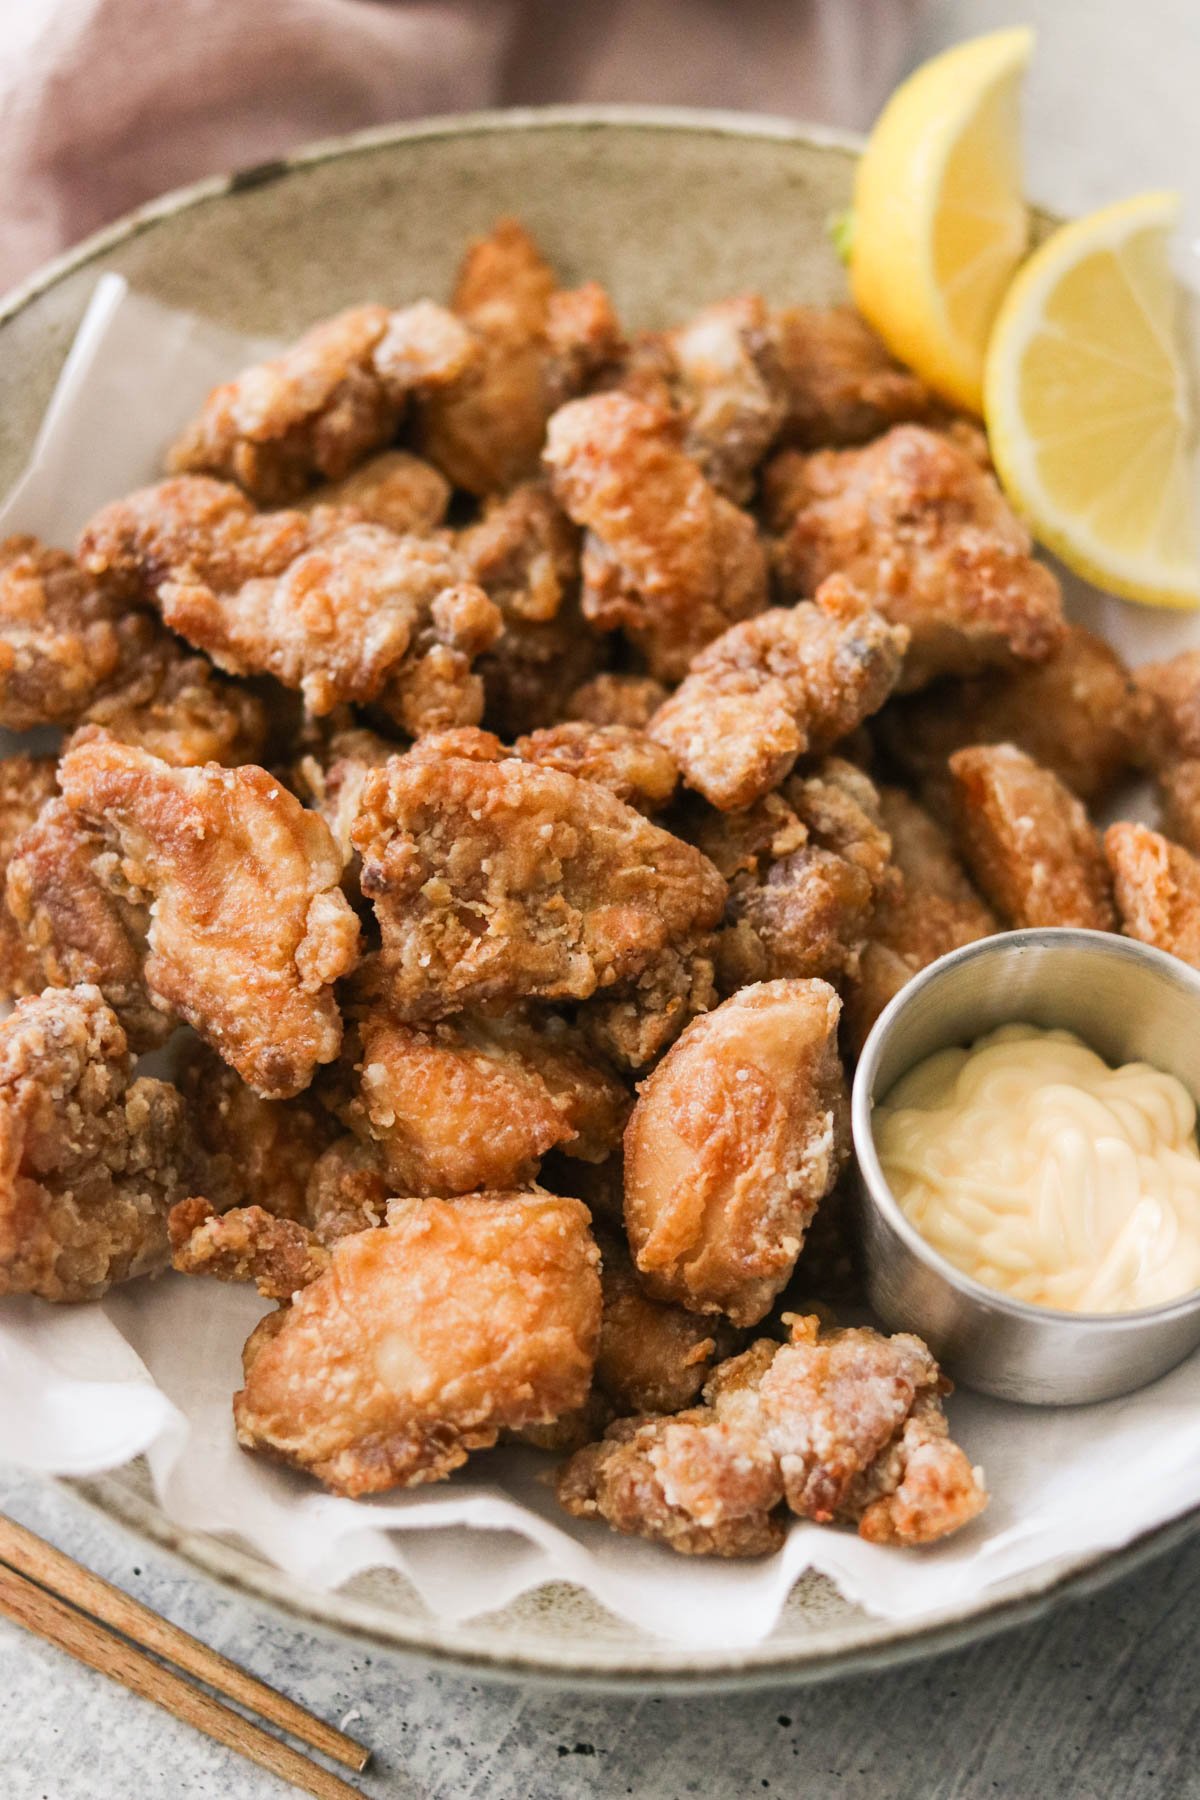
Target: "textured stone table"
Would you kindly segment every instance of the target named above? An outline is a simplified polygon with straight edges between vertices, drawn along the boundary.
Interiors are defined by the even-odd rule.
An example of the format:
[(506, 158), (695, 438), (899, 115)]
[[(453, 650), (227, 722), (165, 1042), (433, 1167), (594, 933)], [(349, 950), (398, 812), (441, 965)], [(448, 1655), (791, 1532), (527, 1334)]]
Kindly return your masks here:
[[(51, 1490), (0, 1471), (0, 1506), (145, 1601), (371, 1744), (377, 1760), (362, 1792), (395, 1800), (536, 1800), (634, 1796), (641, 1800), (747, 1800), (758, 1794), (830, 1800), (1200, 1800), (1200, 1538), (1097, 1597), (974, 1648), (902, 1670), (795, 1692), (688, 1700), (616, 1700), (475, 1684), (306, 1633), (189, 1575)], [(1027, 108), (1031, 193), (1051, 206), (1081, 210), (1152, 184), (1184, 187), (1192, 229), (1200, 231), (1200, 0), (936, 0), (919, 48), (922, 54), (955, 37), (1024, 19), (1037, 23), (1041, 40)], [(0, 1625), (0, 1800), (269, 1800), (290, 1790), (24, 1634)]]

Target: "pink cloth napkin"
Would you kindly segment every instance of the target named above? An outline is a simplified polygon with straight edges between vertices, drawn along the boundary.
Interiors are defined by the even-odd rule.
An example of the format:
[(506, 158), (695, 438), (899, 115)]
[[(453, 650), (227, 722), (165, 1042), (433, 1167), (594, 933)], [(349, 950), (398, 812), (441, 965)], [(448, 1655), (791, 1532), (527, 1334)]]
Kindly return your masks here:
[(0, 292), (40, 262), (141, 201), (201, 176), (267, 160), (307, 140), (392, 120), (485, 107), (559, 100), (642, 101), (734, 107), (864, 126), (900, 70), (922, 0), (0, 0)]

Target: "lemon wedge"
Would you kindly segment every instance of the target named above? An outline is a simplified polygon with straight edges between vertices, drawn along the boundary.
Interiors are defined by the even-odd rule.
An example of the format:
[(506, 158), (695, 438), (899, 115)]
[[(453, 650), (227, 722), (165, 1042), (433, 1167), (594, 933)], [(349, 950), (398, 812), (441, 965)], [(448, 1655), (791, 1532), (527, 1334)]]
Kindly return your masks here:
[(980, 412), (985, 351), (996, 308), (1028, 244), (1028, 212), (1023, 196), (1018, 120), (1019, 85), (1033, 48), (1033, 32), (1019, 27), (963, 42), (922, 65), (892, 95), (873, 129), (857, 171), (850, 275), (853, 301), (895, 354), (952, 402)]
[(1178, 214), (1178, 196), (1150, 192), (1067, 225), (1037, 249), (1013, 282), (1001, 306), (990, 343), (985, 376), (986, 417), (993, 459), (1004, 487), (1039, 539), (1090, 582), (1124, 597), (1163, 607), (1200, 605), (1200, 573), (1194, 505), (1189, 384), (1180, 337), (1180, 296), (1169, 267), (1168, 239)]

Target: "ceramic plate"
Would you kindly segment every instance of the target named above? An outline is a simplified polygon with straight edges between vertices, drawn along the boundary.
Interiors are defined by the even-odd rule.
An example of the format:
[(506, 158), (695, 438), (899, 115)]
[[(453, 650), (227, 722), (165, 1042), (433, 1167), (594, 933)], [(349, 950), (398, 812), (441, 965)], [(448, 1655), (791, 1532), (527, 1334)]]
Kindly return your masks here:
[[(623, 319), (657, 326), (729, 293), (754, 287), (774, 301), (843, 299), (845, 282), (826, 233), (829, 216), (849, 202), (856, 146), (850, 139), (741, 115), (633, 109), (561, 108), (451, 119), (356, 136), (177, 193), (138, 211), (41, 272), (0, 306), (0, 492), (18, 476), (97, 275), (112, 268), (149, 295), (242, 330), (290, 337), (319, 316), (368, 297), (395, 302), (448, 291), (464, 241), (506, 211), (524, 218), (568, 284), (594, 275), (608, 287)], [(198, 1568), (321, 1626), (501, 1676), (661, 1687), (803, 1681), (930, 1652), (1028, 1617), (1067, 1593), (1084, 1591), (1192, 1530), (1200, 1517), (1176, 1521), (1112, 1555), (1052, 1564), (991, 1590), (983, 1601), (905, 1626), (871, 1618), (816, 1575), (798, 1582), (772, 1636), (749, 1651), (693, 1653), (651, 1638), (605, 1612), (581, 1591), (560, 1585), (543, 1588), (494, 1613), (458, 1626), (433, 1618), (402, 1578), (376, 1571), (329, 1595), (309, 1591), (253, 1556), (217, 1539), (179, 1532), (155, 1504), (144, 1467), (135, 1465), (72, 1487), (107, 1515), (175, 1549)]]

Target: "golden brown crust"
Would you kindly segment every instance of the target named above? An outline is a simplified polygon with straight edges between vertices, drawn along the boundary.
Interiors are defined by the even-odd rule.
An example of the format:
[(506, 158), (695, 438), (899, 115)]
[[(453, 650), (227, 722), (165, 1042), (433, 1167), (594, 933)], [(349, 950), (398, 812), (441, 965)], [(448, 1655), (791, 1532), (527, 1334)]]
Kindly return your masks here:
[(348, 1134), (336, 1139), (314, 1163), (307, 1184), (305, 1199), (305, 1220), (318, 1241), (329, 1246), (343, 1238), (384, 1224), (391, 1191), (380, 1170), (378, 1148)]
[(681, 678), (693, 656), (731, 624), (760, 612), (767, 603), (767, 563), (752, 520), (715, 490), (679, 444), (677, 423), (667, 415), (624, 393), (610, 392), (569, 403), (549, 420), (544, 457), (558, 498), (569, 515), (589, 532), (584, 554), (584, 614), (603, 629), (622, 627), (645, 656), (650, 674), (666, 680)]
[(513, 1013), (494, 1019), (462, 1013), (449, 1022), (417, 1028), (368, 1012), (348, 1045), (346, 1076), (336, 1105), (340, 1118), (365, 1142), (374, 1146), (380, 1170), (396, 1193), (443, 1196), (519, 1185), (535, 1176), (541, 1156), (554, 1145), (586, 1161), (601, 1161), (619, 1142), (633, 1099), (617, 1077), (591, 1057), (579, 1035), (560, 1019)]
[(652, 677), (612, 673), (603, 673), (580, 685), (568, 698), (564, 710), (566, 719), (582, 721), (600, 726), (621, 725), (637, 730), (645, 729), (653, 716), (668, 697), (668, 689)]
[(153, 904), (144, 981), (157, 1005), (188, 1023), (264, 1097), (285, 1098), (306, 1087), (316, 1066), (337, 1056), (342, 1030), (331, 984), (354, 968), (358, 952), (358, 924), (340, 889), (341, 859), (325, 824), (261, 769), (173, 769), (151, 756), (98, 735), (77, 740), (59, 768), (65, 802), (118, 852), (120, 873), (128, 888)]
[(625, 1135), (625, 1221), (636, 1264), (652, 1294), (702, 1312), (724, 1312), (739, 1326), (762, 1319), (794, 1268), (808, 1223), (833, 1184), (849, 1150), (847, 1093), (837, 1050), (838, 997), (822, 981), (774, 981), (743, 989), (713, 1012), (693, 1022), (645, 1083)]
[(585, 1207), (535, 1191), (392, 1202), (386, 1226), (341, 1239), (332, 1249), (330, 1267), (247, 1345), (245, 1385), (233, 1402), (239, 1442), (314, 1473), (333, 1492), (353, 1496), (442, 1479), (477, 1449), (492, 1447), (501, 1431), (548, 1423), (583, 1404), (590, 1384), (600, 1326), (599, 1257), (589, 1231)]
[(660, 1541), (679, 1553), (745, 1556), (769, 1553), (782, 1542), (784, 1509), (819, 1523), (853, 1523), (867, 1540), (917, 1545), (932, 1542), (970, 1522), (987, 1503), (979, 1476), (949, 1435), (939, 1399), (945, 1385), (925, 1344), (906, 1333), (887, 1339), (866, 1328), (819, 1334), (817, 1318), (793, 1322), (793, 1341), (782, 1346), (765, 1339), (718, 1368), (705, 1389), (705, 1404), (673, 1417), (646, 1416), (617, 1421), (601, 1441), (574, 1455), (559, 1474), (561, 1504), (577, 1517), (601, 1517), (615, 1529)]
[(904, 424), (859, 450), (782, 453), (766, 471), (767, 513), (779, 536), (775, 548), (775, 570), (788, 591), (803, 599), (836, 572), (858, 584), (888, 620), (908, 627), (911, 635), (900, 687), (908, 692), (941, 675), (972, 675), (990, 667), (1042, 661), (1062, 644), (1063, 627), (1059, 584), (1049, 569), (1034, 560), (1029, 535), (1010, 510), (996, 482), (967, 447), (948, 434)]
[(94, 517), (81, 538), (81, 558), (102, 579), (154, 601), (166, 624), (234, 675), (267, 674), (300, 693), (312, 714), (325, 715), (341, 703), (377, 704), (409, 733), (479, 720), (483, 703), (482, 684), (471, 668), (476, 656), (493, 645), (502, 630), (499, 612), (476, 585), (466, 580), (462, 560), (446, 538), (401, 537), (346, 510), (257, 514), (236, 488), (199, 476), (176, 478), (112, 504)]
[(226, 1282), (255, 1282), (264, 1297), (286, 1301), (324, 1274), (329, 1265), (329, 1253), (304, 1226), (255, 1205), (235, 1208), (219, 1216), (204, 1198), (191, 1197), (173, 1206), (168, 1221), (172, 1265), (178, 1273), (209, 1275)]
[(777, 785), (802, 753), (820, 753), (833, 747), (883, 704), (896, 682), (908, 639), (906, 630), (889, 624), (860, 593), (838, 578), (822, 586), (814, 602), (771, 610), (756, 619), (732, 627), (694, 659), (689, 675), (652, 718), (649, 733), (675, 756), (686, 783), (723, 811), (745, 807)]
[(112, 602), (65, 552), (49, 548), (30, 536), (15, 536), (0, 541), (0, 725), (17, 732), (45, 724), (74, 724), (106, 682), (116, 674), (126, 653), (125, 633)]
[(26, 941), (24, 928), (3, 899), (3, 886), (16, 846), (43, 806), (57, 791), (55, 756), (10, 755), (0, 759), (0, 998), (9, 1000), (38, 991), (49, 983), (43, 977), (41, 958)]
[(1144, 825), (1122, 821), (1109, 827), (1104, 838), (1104, 848), (1113, 883), (1122, 932), (1200, 968), (1200, 860)]
[(852, 1055), (858, 1055), (877, 1016), (908, 980), (942, 955), (998, 931), (998, 922), (971, 882), (947, 832), (914, 801), (897, 788), (879, 790), (880, 816), (892, 844), (892, 870), (877, 896), (857, 974), (844, 995), (842, 1038)]
[(949, 808), (948, 757), (956, 750), (971, 745), (1011, 742), (1057, 776), (1088, 805), (1104, 797), (1129, 770), (1145, 765), (1149, 752), (1154, 708), (1111, 645), (1081, 627), (1068, 625), (1062, 647), (1042, 663), (1010, 672), (997, 672), (959, 683), (943, 682), (918, 695), (895, 702), (879, 719), (880, 737), (889, 757), (919, 785), (924, 799), (941, 813)]
[(233, 480), (264, 505), (297, 498), (318, 481), (338, 481), (394, 436), (409, 394), (458, 379), (476, 354), (468, 332), (447, 311), (425, 300), (396, 314), (372, 303), (354, 307), (317, 324), (281, 356), (250, 368), (212, 391), (201, 412), (169, 453), (170, 470), (217, 475)]
[(856, 445), (876, 437), (898, 422), (928, 420), (936, 410), (936, 400), (919, 378), (893, 360), (880, 339), (851, 307), (794, 306), (779, 310), (773, 318), (775, 347), (784, 383), (786, 407), (781, 436), (803, 449)]
[(369, 459), (340, 481), (324, 484), (299, 502), (304, 511), (319, 506), (355, 509), (362, 517), (399, 534), (429, 534), (443, 523), (451, 498), (450, 484), (434, 466), (406, 450), (387, 450)]
[(132, 1078), (133, 1062), (123, 1030), (97, 988), (87, 985), (24, 999), (0, 1025), (0, 1293), (30, 1293), (55, 1302), (96, 1299), (114, 1283), (165, 1267), (168, 1252), (166, 1216), (170, 1206), (210, 1176), (192, 1137), (182, 1096), (168, 1082)]
[(383, 975), (396, 1014), (413, 1022), (444, 1016), (470, 1004), (532, 998), (579, 999), (649, 970), (678, 939), (715, 924), (724, 902), (724, 883), (706, 859), (596, 786), (560, 772), (512, 761), (484, 763), (451, 758), (428, 762), (398, 757), (368, 776), (353, 839), (363, 858), (363, 890), (373, 902), (383, 934)]
[(1181, 758), (1200, 758), (1200, 650), (1187, 650), (1169, 659), (1142, 665), (1133, 672), (1138, 691), (1149, 701), (1153, 717), (1149, 738), (1150, 760), (1156, 763), (1168, 763)]
[(748, 292), (711, 305), (667, 337), (665, 346), (670, 360), (674, 403), (684, 419), (684, 447), (717, 491), (744, 506), (753, 495), (757, 470), (777, 436), (787, 411), (787, 386), (780, 362), (772, 318), (762, 296)]
[(627, 804), (648, 815), (659, 812), (670, 802), (678, 782), (678, 768), (672, 755), (644, 731), (619, 724), (600, 726), (578, 721), (565, 721), (517, 738), (512, 751), (521, 760), (553, 768), (599, 784)]
[(1157, 775), (1162, 827), (1165, 835), (1193, 853), (1200, 853), (1200, 758), (1185, 758), (1159, 767)]
[(291, 1100), (264, 1100), (204, 1043), (194, 1042), (183, 1051), (177, 1082), (189, 1105), (191, 1122), (201, 1145), (220, 1174), (222, 1189), (232, 1205), (257, 1207), (276, 1217), (309, 1223), (308, 1191), (313, 1172), (324, 1151), (339, 1134), (337, 1124), (325, 1108), (307, 1095)]
[(1012, 745), (968, 747), (949, 758), (957, 839), (974, 879), (1006, 924), (1014, 928), (1046, 926), (1115, 930), (1111, 885), (1100, 840), (1081, 802), (1054, 776)]
[(678, 1412), (696, 1402), (715, 1362), (732, 1353), (738, 1336), (724, 1321), (652, 1298), (644, 1289), (621, 1237), (598, 1231), (602, 1260), (601, 1280), (603, 1303), (602, 1324), (594, 1385), (616, 1415)]
[(716, 934), (687, 932), (665, 948), (641, 973), (618, 982), (615, 988), (597, 994), (577, 1008), (576, 1016), (592, 1046), (620, 1068), (634, 1072), (643, 1069), (672, 1044), (691, 1019), (715, 1006), (718, 996), (715, 980)]

